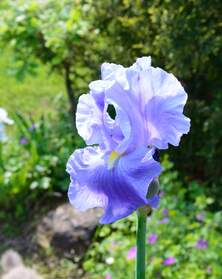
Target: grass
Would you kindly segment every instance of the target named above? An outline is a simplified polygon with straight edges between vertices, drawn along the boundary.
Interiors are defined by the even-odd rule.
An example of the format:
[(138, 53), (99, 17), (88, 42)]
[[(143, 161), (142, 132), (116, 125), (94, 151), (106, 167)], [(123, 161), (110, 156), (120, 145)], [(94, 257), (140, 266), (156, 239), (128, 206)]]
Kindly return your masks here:
[(39, 66), (37, 76), (27, 76), (23, 81), (19, 81), (13, 76), (9, 74), (9, 69), (13, 67), (13, 63), (11, 55), (11, 52), (8, 50), (1, 53), (0, 60), (0, 106), (5, 108), (11, 113), (18, 111), (26, 114), (30, 114), (34, 116), (43, 114), (44, 113), (52, 112), (54, 108), (53, 105), (53, 99), (60, 93), (65, 94), (65, 90), (63, 81), (62, 77), (54, 73), (49, 75), (49, 67), (42, 65)]

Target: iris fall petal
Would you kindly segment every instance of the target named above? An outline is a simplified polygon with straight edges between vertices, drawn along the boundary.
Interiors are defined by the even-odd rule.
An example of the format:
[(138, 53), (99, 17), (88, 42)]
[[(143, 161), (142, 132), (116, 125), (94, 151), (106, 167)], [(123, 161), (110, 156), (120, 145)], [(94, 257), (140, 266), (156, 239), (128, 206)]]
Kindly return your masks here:
[(133, 152), (128, 155), (120, 156), (117, 160), (112, 168), (108, 167), (107, 155), (98, 148), (91, 147), (87, 147), (83, 149), (76, 150), (70, 158), (67, 165), (67, 170), (71, 177), (71, 182), (68, 195), (71, 203), (77, 208), (83, 211), (94, 207), (104, 207), (104, 214), (99, 222), (104, 223), (111, 223), (122, 218), (127, 216), (139, 207), (147, 204), (154, 205), (156, 204), (156, 198), (151, 200), (147, 200), (146, 196), (149, 185), (153, 178), (159, 175), (161, 171), (160, 164), (153, 159), (152, 155), (152, 151), (146, 148), (142, 148)]

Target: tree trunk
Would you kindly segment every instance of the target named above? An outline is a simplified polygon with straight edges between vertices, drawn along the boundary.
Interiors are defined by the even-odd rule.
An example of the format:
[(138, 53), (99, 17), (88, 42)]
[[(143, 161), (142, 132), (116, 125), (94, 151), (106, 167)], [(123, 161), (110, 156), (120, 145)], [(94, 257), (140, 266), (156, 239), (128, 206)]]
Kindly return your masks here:
[(72, 123), (74, 129), (74, 133), (77, 133), (76, 124), (76, 115), (77, 101), (74, 92), (73, 84), (72, 83), (71, 76), (70, 65), (65, 65), (65, 80), (66, 90), (67, 92), (70, 105), (70, 115)]

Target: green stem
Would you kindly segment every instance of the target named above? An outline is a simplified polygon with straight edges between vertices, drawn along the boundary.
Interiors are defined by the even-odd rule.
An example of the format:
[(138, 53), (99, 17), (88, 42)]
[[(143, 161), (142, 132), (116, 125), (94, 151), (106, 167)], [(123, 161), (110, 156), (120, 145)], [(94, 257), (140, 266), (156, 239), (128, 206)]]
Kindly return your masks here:
[(145, 279), (146, 259), (146, 249), (145, 245), (146, 241), (146, 231), (147, 211), (147, 207), (142, 207), (137, 210), (137, 236), (136, 234), (137, 242), (137, 249), (136, 268), (136, 274), (135, 279)]

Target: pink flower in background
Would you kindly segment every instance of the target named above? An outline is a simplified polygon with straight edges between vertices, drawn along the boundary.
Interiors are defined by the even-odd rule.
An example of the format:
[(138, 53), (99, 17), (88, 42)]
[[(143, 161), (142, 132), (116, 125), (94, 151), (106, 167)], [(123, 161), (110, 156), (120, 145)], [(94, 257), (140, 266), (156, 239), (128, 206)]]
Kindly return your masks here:
[(167, 258), (163, 263), (165, 266), (169, 266), (175, 263), (176, 261), (177, 260), (173, 257), (171, 256)]
[(152, 234), (147, 238), (147, 242), (150, 244), (154, 244), (156, 242), (158, 237), (157, 234)]
[(111, 275), (108, 273), (107, 274), (105, 278), (106, 279), (112, 279)]
[(128, 251), (127, 258), (129, 260), (136, 258), (134, 257), (136, 257), (136, 253), (137, 251), (136, 246), (131, 247)]

